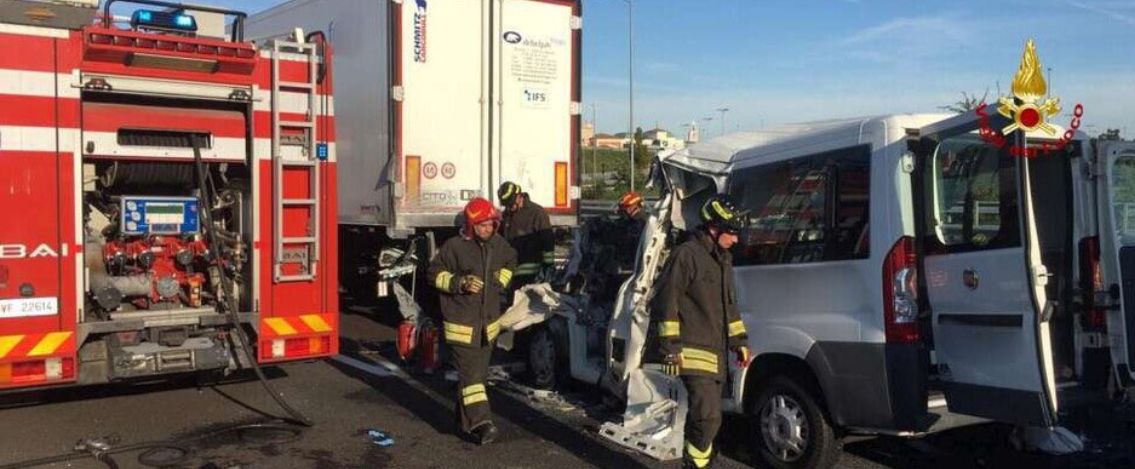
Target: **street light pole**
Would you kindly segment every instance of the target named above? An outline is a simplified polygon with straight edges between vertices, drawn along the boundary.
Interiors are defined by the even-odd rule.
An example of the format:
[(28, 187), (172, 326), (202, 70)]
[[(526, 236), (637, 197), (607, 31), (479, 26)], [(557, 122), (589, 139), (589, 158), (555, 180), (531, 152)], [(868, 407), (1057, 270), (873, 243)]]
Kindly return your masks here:
[(721, 133), (722, 137), (725, 133), (726, 123), (725, 117), (725, 113), (729, 111), (729, 108), (724, 107), (716, 109), (721, 115)]
[(597, 188), (598, 167), (596, 162), (597, 160), (597, 156), (599, 128), (597, 124), (597, 117), (596, 106), (593, 101), (591, 105), (592, 111), (592, 117), (594, 141), (592, 147), (592, 176), (591, 180), (593, 191)]
[(633, 37), (633, 0), (624, 0), (628, 7), (628, 69), (629, 91), (629, 108), (628, 135), (630, 143), (630, 190), (634, 192), (635, 186), (635, 150), (636, 144), (634, 122), (634, 72), (633, 61), (634, 54)]
[(706, 116), (708, 117), (703, 117), (701, 120), (705, 122), (704, 129), (706, 133), (707, 140), (710, 134), (710, 126), (709, 128), (710, 123), (714, 118), (711, 116)]

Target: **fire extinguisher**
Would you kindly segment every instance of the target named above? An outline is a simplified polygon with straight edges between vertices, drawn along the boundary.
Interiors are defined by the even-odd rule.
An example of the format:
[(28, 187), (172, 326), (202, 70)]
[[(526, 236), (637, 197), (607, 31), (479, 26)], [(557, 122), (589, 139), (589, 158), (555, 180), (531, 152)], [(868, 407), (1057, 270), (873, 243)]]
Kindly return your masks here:
[(420, 335), (419, 340), (421, 347), (419, 347), (419, 364), (422, 370), (428, 373), (431, 373), (440, 367), (440, 343), (438, 329), (429, 321), (424, 321), (419, 332)]
[(397, 351), (400, 358), (404, 361), (408, 361), (413, 354), (417, 345), (418, 325), (413, 321), (406, 320), (399, 324), (397, 338)]

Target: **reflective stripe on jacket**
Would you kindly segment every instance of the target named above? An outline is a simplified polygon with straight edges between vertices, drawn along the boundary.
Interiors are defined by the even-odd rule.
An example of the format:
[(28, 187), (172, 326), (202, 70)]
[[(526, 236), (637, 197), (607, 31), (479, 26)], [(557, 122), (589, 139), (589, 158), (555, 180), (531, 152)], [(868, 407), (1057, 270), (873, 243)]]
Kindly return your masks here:
[(517, 275), (535, 275), (543, 265), (554, 264), (554, 237), (549, 216), (543, 207), (532, 201), (524, 193), (524, 204), (515, 212), (504, 212), (500, 233), (517, 250), (518, 262), (518, 270)]
[(683, 361), (682, 373), (724, 377), (727, 349), (747, 344), (747, 333), (736, 306), (736, 296), (731, 255), (720, 249), (709, 235), (699, 231), (689, 240), (674, 249), (655, 288), (656, 293), (652, 305), (652, 318), (662, 355), (680, 356)]
[[(502, 237), (495, 235), (486, 242), (460, 236), (449, 239), (441, 248), (431, 263), (427, 274), (431, 284), (440, 292), (440, 303), (444, 324), (443, 330), (448, 343), (461, 346), (477, 344), (482, 336), (491, 342), (500, 333), (501, 294), (509, 286), (516, 268), (516, 252)], [(480, 294), (464, 294), (461, 289), (462, 278), (468, 275), (475, 275), (485, 283)]]

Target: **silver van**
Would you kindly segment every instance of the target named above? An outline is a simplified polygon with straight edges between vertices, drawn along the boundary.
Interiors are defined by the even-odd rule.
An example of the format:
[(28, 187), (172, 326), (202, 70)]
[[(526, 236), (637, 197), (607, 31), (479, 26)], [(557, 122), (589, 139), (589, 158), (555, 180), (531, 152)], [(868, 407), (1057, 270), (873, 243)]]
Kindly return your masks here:
[(1093, 142), (1079, 132), (1064, 148), (1028, 158), (1015, 155), (1013, 144), (1039, 147), (1047, 135), (1011, 135), (1003, 147), (982, 138), (981, 126), (999, 129), (1008, 124), (998, 114), (984, 121), (973, 113), (961, 115), (895, 115), (788, 125), (761, 132), (733, 134), (659, 156), (668, 193), (659, 205), (662, 230), (647, 229), (637, 274), (624, 288), (624, 300), (611, 324), (608, 369), (616, 382), (641, 365), (648, 324), (628, 306), (650, 292), (641, 280), (652, 275), (666, 248), (651, 250), (663, 230), (672, 233), (692, 228), (700, 202), (716, 192), (730, 193), (750, 215), (734, 254), (738, 301), (756, 358), (748, 369), (731, 368), (726, 410), (750, 415), (756, 430), (751, 436), (757, 455), (772, 467), (824, 467), (835, 463), (841, 435), (858, 433), (912, 436), (991, 419), (1031, 427), (1056, 428), (1063, 391), (1084, 387), (1127, 386), (1132, 377), (1126, 334), (1135, 334), (1135, 320), (1125, 322), (1124, 301), (1135, 306), (1135, 286), (1124, 287), (1121, 277), (1135, 283), (1135, 148), (1130, 144)]

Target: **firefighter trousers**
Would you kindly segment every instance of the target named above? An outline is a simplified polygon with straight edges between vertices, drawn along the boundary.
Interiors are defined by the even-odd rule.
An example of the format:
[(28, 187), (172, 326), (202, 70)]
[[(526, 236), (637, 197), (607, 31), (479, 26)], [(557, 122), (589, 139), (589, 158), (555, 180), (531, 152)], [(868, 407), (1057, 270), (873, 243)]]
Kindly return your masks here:
[(681, 376), (688, 395), (688, 410), (685, 429), (685, 462), (687, 467), (704, 468), (708, 466), (714, 451), (713, 444), (722, 422), (722, 382), (713, 377), (693, 376)]
[(481, 340), (475, 340), (472, 346), (451, 346), (450, 350), (459, 379), (456, 403), (456, 412), (461, 430), (466, 433), (470, 433), (474, 429), (481, 425), (491, 422), (491, 414), (486, 385), (486, 381), (492, 350), (492, 343), (485, 340), (482, 334)]

